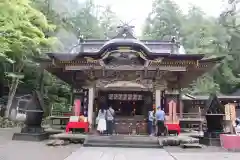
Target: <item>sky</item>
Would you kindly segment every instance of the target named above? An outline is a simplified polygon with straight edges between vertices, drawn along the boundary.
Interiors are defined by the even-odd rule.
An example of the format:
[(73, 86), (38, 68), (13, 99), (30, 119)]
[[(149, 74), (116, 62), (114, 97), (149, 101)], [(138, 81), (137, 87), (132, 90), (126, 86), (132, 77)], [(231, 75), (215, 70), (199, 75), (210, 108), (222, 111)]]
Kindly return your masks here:
[[(149, 12), (151, 12), (152, 6), (152, 0), (95, 0), (96, 3), (103, 6), (108, 5), (110, 5), (112, 9), (123, 22), (130, 22), (130, 24), (135, 26), (135, 31), (137, 35), (140, 35), (141, 31), (141, 26), (142, 28), (145, 19)], [(213, 16), (218, 16), (221, 11), (223, 7), (222, 0), (173, 0), (182, 8), (183, 12), (187, 12), (189, 5), (190, 3), (199, 7), (208, 15)]]

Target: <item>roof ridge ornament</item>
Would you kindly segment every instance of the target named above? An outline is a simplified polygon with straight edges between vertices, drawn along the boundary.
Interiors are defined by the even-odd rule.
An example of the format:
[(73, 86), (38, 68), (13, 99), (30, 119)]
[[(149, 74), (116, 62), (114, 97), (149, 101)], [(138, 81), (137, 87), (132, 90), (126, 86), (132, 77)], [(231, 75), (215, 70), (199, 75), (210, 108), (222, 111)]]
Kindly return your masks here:
[(136, 39), (136, 37), (132, 34), (134, 34), (133, 31), (133, 29), (136, 27), (132, 25), (129, 25), (130, 21), (129, 23), (123, 22), (121, 20), (122, 24), (123, 25), (117, 26), (118, 32), (117, 36), (113, 37), (116, 38), (122, 38), (127, 39), (125, 38), (132, 39)]

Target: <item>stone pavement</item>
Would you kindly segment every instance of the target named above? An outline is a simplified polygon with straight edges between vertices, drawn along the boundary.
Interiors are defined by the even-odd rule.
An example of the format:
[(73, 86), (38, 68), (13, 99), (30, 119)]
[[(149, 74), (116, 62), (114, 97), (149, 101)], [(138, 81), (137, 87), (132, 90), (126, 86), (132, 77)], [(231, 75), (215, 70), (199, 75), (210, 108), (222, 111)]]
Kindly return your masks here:
[(56, 147), (50, 147), (45, 145), (46, 142), (32, 142), (12, 141), (11, 139), (14, 132), (19, 131), (19, 129), (0, 129), (0, 160), (135, 160), (147, 160), (145, 159), (154, 160), (214, 160), (212, 159), (221, 160), (240, 160), (240, 153), (227, 152), (219, 148), (213, 148), (209, 147), (202, 149), (190, 149), (186, 150), (175, 147), (167, 147), (163, 149), (145, 149), (123, 148), (85, 148), (80, 145), (72, 145)]
[(221, 153), (223, 152), (213, 153), (209, 152), (205, 153), (193, 153), (187, 152), (189, 153), (172, 153), (172, 156), (175, 157), (175, 160), (215, 160), (213, 159), (218, 160), (239, 160), (240, 156), (240, 154), (238, 153)]
[(79, 149), (71, 155), (64, 160), (80, 160), (78, 159), (85, 160), (134, 160), (132, 159), (141, 160), (148, 160), (146, 159), (153, 160), (174, 160), (165, 150), (161, 149), (147, 149), (127, 148), (104, 148), (92, 147), (94, 148), (87, 147), (83, 147)]
[(19, 129), (0, 129), (0, 160), (64, 160), (64, 158), (68, 157), (71, 153), (75, 151), (81, 147), (81, 145), (72, 145), (57, 147), (52, 147), (46, 146), (46, 142), (32, 142), (16, 141), (12, 141), (11, 139), (14, 132), (19, 131)]
[(153, 160), (208, 160), (212, 159), (223, 160), (239, 160), (240, 156), (240, 153), (220, 152), (200, 152), (194, 151), (196, 152), (191, 152), (191, 150), (186, 150), (183, 152), (169, 152), (168, 150), (164, 149), (144, 149), (122, 148), (84, 148), (84, 147), (79, 149), (64, 160), (80, 160), (78, 159), (85, 160), (134, 160), (132, 159), (141, 160), (148, 160), (146, 159)]

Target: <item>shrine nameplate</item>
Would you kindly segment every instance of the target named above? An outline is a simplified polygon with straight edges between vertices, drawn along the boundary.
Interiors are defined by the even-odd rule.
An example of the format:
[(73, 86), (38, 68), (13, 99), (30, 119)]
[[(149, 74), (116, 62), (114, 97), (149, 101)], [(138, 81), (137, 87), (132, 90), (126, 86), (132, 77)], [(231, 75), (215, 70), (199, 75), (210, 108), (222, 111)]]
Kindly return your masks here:
[(107, 70), (127, 70), (132, 71), (130, 70), (134, 71), (139, 70), (143, 70), (144, 67), (142, 66), (128, 65), (108, 65), (104, 68)]

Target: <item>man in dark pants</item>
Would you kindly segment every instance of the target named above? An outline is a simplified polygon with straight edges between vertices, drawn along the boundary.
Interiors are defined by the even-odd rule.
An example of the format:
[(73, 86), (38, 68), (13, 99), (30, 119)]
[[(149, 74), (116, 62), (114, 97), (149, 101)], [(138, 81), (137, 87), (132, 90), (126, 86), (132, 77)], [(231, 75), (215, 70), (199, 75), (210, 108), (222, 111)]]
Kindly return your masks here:
[(154, 109), (152, 110), (150, 110), (148, 116), (148, 133), (151, 137), (153, 135), (153, 131), (154, 121), (155, 116), (154, 118)]
[(107, 110), (106, 114), (107, 126), (107, 133), (108, 135), (112, 135), (113, 134), (114, 124), (114, 117), (115, 113), (114, 109), (110, 106)]
[(164, 134), (165, 126), (164, 122), (165, 120), (165, 113), (161, 108), (159, 105), (157, 108), (156, 114), (155, 118), (156, 117), (157, 132), (157, 136), (161, 136), (162, 134), (163, 132)]

